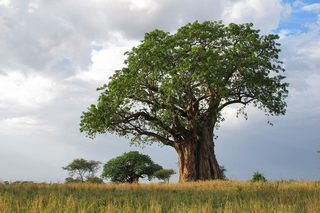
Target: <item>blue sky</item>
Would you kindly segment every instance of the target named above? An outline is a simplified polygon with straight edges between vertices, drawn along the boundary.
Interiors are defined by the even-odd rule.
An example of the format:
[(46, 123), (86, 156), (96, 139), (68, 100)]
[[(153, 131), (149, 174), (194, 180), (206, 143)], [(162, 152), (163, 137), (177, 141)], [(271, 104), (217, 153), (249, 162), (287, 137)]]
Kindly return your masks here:
[(289, 0), (291, 1), (283, 1), (284, 4), (288, 4), (291, 8), (291, 12), (287, 16), (282, 18), (278, 26), (273, 32), (277, 33), (283, 29), (290, 30), (292, 34), (298, 34), (303, 32), (307, 32), (310, 24), (313, 24), (318, 21), (319, 9), (320, 11), (319, 6), (318, 6), (312, 10), (310, 7), (308, 11), (308, 6), (313, 5), (318, 5), (320, 1), (311, 0), (313, 1), (295, 1)]
[(197, 20), (222, 20), (226, 23), (233, 22), (239, 23), (252, 22), (263, 33), (276, 33), (280, 35), (281, 55), (286, 71), (287, 80), (290, 84), (287, 113), (285, 116), (271, 118), (274, 126), (268, 125), (263, 113), (253, 108), (248, 109), (249, 119), (235, 118), (236, 108), (230, 107), (224, 113), (226, 120), (215, 133), (219, 136), (216, 142), (216, 154), (219, 161), (227, 170), (227, 176), (231, 179), (249, 179), (254, 171), (260, 171), (269, 179), (320, 179), (320, 154), (316, 152), (320, 147), (320, 98), (318, 94), (320, 90), (320, 1), (242, 0), (203, 0), (199, 1), (183, 0), (163, 0), (159, 1), (147, 0), (58, 0), (54, 1), (42, 0), (0, 0), (0, 172), (0, 180), (25, 180), (55, 182), (62, 182), (68, 175), (61, 168), (76, 158), (82, 158), (104, 162), (128, 150), (137, 150), (149, 155), (158, 163), (167, 168), (177, 169), (177, 155), (173, 149), (154, 145), (142, 148), (129, 145), (128, 139), (109, 134), (101, 135), (92, 141), (79, 132), (79, 122), (81, 113), (86, 107), (95, 102), (98, 95), (96, 88), (104, 84), (115, 70), (122, 67), (124, 58), (123, 53), (139, 43), (145, 33), (157, 28), (172, 32), (184, 24)]

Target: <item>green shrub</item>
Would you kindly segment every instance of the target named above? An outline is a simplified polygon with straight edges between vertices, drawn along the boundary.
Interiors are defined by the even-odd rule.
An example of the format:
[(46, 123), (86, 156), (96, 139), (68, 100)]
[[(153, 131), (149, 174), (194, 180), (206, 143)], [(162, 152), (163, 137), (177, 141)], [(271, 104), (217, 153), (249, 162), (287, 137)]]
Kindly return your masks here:
[(76, 179), (71, 177), (67, 177), (65, 180), (65, 183), (80, 183), (83, 182), (79, 179)]
[(266, 182), (267, 180), (262, 173), (261, 173), (257, 171), (255, 172), (254, 173), (251, 180), (253, 182)]
[(88, 177), (86, 181), (87, 182), (92, 183), (99, 184), (103, 183), (103, 179), (95, 176), (91, 177)]

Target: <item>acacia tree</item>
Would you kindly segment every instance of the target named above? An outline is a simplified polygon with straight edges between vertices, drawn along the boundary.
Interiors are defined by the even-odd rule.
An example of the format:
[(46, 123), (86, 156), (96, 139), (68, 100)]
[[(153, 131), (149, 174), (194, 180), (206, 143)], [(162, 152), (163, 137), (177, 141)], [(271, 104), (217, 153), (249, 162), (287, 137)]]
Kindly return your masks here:
[(222, 119), (221, 113), (224, 108), (234, 105), (242, 109), (250, 104), (263, 110), (268, 115), (280, 115), (285, 114), (286, 104), (284, 100), (288, 93), (287, 88), (288, 84), (282, 81), (285, 77), (281, 74), (284, 70), (281, 66), (282, 62), (278, 58), (279, 51), (276, 34), (260, 35), (259, 30), (253, 29), (252, 23), (225, 25), (221, 22), (212, 22), (208, 21), (201, 23), (195, 22), (182, 27), (173, 35), (158, 29), (146, 34), (140, 45), (125, 53), (127, 57), (125, 65), (121, 70), (117, 70), (108, 83), (97, 89), (102, 92), (96, 105), (92, 105), (81, 116), (80, 130), (86, 132), (88, 137), (95, 137), (96, 134), (109, 132), (124, 136), (131, 136), (133, 143), (142, 143), (159, 142), (165, 145), (173, 147), (178, 153), (179, 172), (179, 181), (187, 181), (223, 178), (214, 150), (214, 130)]
[(69, 179), (68, 177), (69, 181), (71, 177), (72, 180), (74, 176), (77, 176), (76, 179), (81, 180), (79, 181), (84, 182), (86, 177), (87, 178), (90, 179), (94, 178), (95, 175), (98, 170), (99, 170), (101, 162), (92, 160), (88, 161), (87, 160), (80, 158), (82, 159), (74, 159), (71, 163), (64, 167), (62, 168), (65, 170), (69, 172), (70, 177)]

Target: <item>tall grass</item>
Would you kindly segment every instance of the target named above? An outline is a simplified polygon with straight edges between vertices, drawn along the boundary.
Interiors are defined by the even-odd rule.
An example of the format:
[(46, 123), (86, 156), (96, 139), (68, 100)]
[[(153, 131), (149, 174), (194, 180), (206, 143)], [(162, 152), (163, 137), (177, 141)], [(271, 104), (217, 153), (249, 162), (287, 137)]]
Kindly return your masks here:
[(0, 185), (0, 212), (93, 212), (185, 212), (192, 212), (196, 213), (207, 212), (255, 212), (259, 213), (268, 212), (320, 212), (320, 182), (306, 182), (302, 181), (258, 183), (235, 181), (209, 181), (207, 182), (200, 182), (180, 184), (29, 184), (16, 184)]

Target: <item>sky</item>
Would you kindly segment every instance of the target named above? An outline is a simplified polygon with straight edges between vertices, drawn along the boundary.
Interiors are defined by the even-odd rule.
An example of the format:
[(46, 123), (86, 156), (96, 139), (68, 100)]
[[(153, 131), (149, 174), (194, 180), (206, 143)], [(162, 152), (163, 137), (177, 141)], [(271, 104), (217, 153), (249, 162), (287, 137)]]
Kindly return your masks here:
[[(320, 4), (319, 0), (198, 0), (54, 0), (0, 0), (0, 180), (17, 181), (21, 180), (41, 182), (63, 182), (68, 174), (61, 168), (77, 158), (105, 162), (127, 151), (134, 150), (150, 155), (153, 160), (167, 168), (177, 169), (177, 155), (172, 148), (155, 145), (143, 147), (130, 146), (128, 139), (111, 134), (99, 135), (93, 140), (87, 138), (79, 130), (80, 117), (90, 104), (96, 103), (98, 95), (96, 88), (106, 83), (115, 70), (123, 67), (124, 52), (139, 44), (146, 32), (159, 29), (173, 33), (181, 26), (194, 21), (221, 20), (226, 24), (232, 22), (237, 23), (252, 22), (255, 28), (260, 29), (262, 34), (279, 34), (282, 51), (280, 55), (286, 70), (286, 81), (290, 83), (287, 112), (285, 116), (266, 118), (263, 112), (249, 107), (248, 120), (236, 117), (236, 108), (230, 107), (222, 113), (226, 119), (215, 133), (218, 137), (215, 147), (218, 160), (227, 170), (226, 174), (229, 179), (249, 180), (255, 170), (263, 173), (269, 180), (291, 179), (320, 180), (320, 154), (316, 152), (320, 147)], [(269, 118), (273, 126), (266, 124)], [(177, 180), (177, 175), (172, 179)]]

